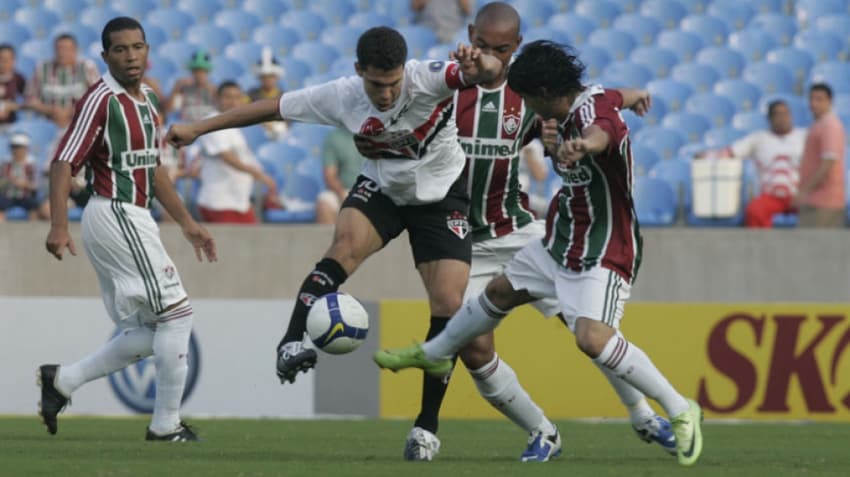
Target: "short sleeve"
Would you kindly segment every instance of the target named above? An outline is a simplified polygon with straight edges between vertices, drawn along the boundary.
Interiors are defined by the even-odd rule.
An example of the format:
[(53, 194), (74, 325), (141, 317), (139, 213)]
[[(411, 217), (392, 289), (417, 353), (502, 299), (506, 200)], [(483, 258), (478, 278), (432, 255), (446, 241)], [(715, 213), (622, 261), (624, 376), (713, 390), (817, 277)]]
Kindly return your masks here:
[(413, 68), (411, 68), (412, 80), (415, 86), (429, 94), (439, 97), (448, 97), (454, 94), (455, 90), (460, 89), (466, 86), (459, 64), (452, 61), (443, 61), (437, 60), (420, 62), (412, 59)]
[(326, 83), (307, 88), (285, 93), (280, 97), (279, 110), (282, 119), (330, 125), (344, 128), (345, 126), (342, 121), (342, 114), (346, 109), (345, 98), (350, 98), (357, 93), (355, 83), (361, 81), (356, 77), (348, 77), (339, 79)]
[(831, 160), (835, 160), (840, 158), (844, 147), (844, 143), (846, 139), (844, 130), (840, 120), (836, 118), (832, 118), (825, 126), (820, 136), (821, 148), (821, 159)]
[(210, 156), (217, 156), (224, 152), (229, 151), (234, 149), (234, 145), (231, 139), (232, 130), (224, 130), (219, 130), (209, 134), (200, 137), (200, 145), (205, 155)]
[(730, 148), (734, 157), (747, 158), (753, 155), (757, 140), (758, 132), (753, 132), (733, 143)]
[(617, 90), (607, 90), (602, 94), (595, 94), (592, 101), (586, 101), (574, 112), (577, 129), (581, 131), (593, 125), (599, 127), (609, 135), (609, 148), (616, 148), (627, 134), (627, 128), (619, 113), (619, 109), (616, 105), (617, 101), (622, 105), (622, 95)]
[(71, 123), (65, 132), (57, 147), (53, 162), (70, 162), (72, 169), (72, 174), (74, 175), (85, 165), (94, 146), (102, 139), (105, 128), (107, 104), (111, 97), (105, 88), (91, 88), (75, 106), (75, 113)]

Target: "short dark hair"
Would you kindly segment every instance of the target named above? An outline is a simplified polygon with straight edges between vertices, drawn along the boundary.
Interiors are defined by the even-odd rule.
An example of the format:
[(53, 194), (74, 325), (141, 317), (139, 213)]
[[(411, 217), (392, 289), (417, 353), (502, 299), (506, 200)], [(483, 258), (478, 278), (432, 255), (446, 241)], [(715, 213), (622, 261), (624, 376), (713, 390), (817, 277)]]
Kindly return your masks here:
[(775, 108), (780, 106), (784, 106), (788, 107), (788, 103), (784, 100), (780, 99), (779, 99), (769, 102), (767, 109), (767, 114), (768, 118), (772, 117), (774, 113)]
[(221, 95), (224, 90), (228, 88), (234, 87), (240, 89), (241, 91), (241, 86), (235, 81), (231, 80), (227, 80), (220, 83), (220, 84), (217, 89), (217, 95)]
[(105, 25), (101, 35), (101, 39), (103, 51), (108, 51), (111, 46), (111, 33), (126, 30), (137, 30), (141, 31), (143, 40), (146, 42), (145, 32), (142, 26), (138, 21), (131, 17), (121, 16), (112, 19)]
[(357, 62), (362, 70), (370, 66), (385, 71), (390, 71), (404, 64), (407, 58), (407, 45), (402, 35), (397, 31), (389, 27), (382, 26), (370, 28), (359, 37), (356, 48)]
[(810, 94), (815, 91), (821, 91), (825, 93), (830, 100), (833, 96), (832, 88), (828, 84), (821, 82), (812, 85), (809, 90)]
[(571, 47), (546, 40), (538, 40), (525, 45), (509, 68), (507, 78), (509, 87), (519, 94), (535, 97), (563, 97), (581, 91), (583, 87), (581, 81), (585, 67)]
[(60, 41), (63, 40), (70, 40), (75, 46), (78, 45), (76, 38), (73, 34), (69, 33), (60, 33), (54, 40), (54, 45)]
[(15, 49), (13, 45), (9, 43), (0, 43), (0, 51), (7, 50), (11, 51), (14, 56), (16, 52)]

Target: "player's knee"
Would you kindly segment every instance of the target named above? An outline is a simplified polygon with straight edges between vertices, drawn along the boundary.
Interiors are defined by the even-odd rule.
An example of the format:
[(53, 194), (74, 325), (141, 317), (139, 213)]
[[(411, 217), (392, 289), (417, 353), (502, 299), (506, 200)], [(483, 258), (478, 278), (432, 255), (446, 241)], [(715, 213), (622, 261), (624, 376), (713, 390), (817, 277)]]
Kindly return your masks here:
[(488, 364), (493, 360), (495, 353), (494, 343), (492, 337), (492, 333), (480, 336), (472, 341), (459, 352), (459, 356), (466, 367), (470, 370), (478, 369)]
[(579, 318), (576, 325), (575, 334), (576, 345), (582, 352), (591, 358), (596, 358), (601, 354), (611, 337), (615, 333), (614, 329), (599, 322), (583, 318)]
[(430, 291), (431, 298), (430, 302), (431, 311), (432, 315), (450, 317), (456, 313), (463, 303), (463, 293), (446, 287), (439, 289)]
[(510, 282), (503, 276), (499, 276), (489, 282), (484, 292), (488, 300), (496, 307), (506, 311), (518, 306), (517, 299), (517, 293), (513, 288)]

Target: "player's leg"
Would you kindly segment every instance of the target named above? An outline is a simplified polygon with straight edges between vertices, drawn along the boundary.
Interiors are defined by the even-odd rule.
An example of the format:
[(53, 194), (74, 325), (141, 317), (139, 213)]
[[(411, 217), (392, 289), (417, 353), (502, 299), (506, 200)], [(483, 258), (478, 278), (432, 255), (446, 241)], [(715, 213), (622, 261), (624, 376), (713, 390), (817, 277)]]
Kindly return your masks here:
[(373, 180), (360, 176), (342, 206), (336, 224), (332, 244), (323, 258), (307, 276), (300, 287), (287, 329), (278, 346), (277, 372), (281, 382), (293, 382), (299, 371), (306, 371), (315, 366), (317, 356), (315, 350), (302, 347), (308, 312), (317, 298), (336, 291), (367, 257), (379, 250), (403, 230), (398, 214), (398, 208), (389, 198), (382, 194)]

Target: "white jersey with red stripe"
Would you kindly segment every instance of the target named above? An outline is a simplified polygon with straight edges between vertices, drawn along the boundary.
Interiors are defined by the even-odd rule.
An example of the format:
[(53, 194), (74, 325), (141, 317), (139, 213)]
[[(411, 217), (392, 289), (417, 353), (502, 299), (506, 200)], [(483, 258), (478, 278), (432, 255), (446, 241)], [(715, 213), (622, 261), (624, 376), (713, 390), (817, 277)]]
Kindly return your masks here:
[(778, 197), (794, 197), (797, 192), (799, 177), (799, 169), (807, 132), (803, 129), (793, 129), (790, 133), (783, 135), (778, 135), (768, 130), (754, 132), (737, 141), (730, 147), (732, 154), (738, 157), (753, 159), (758, 172), (760, 188), (762, 193)]
[(391, 110), (383, 112), (375, 108), (364, 90), (363, 80), (357, 76), (348, 77), (282, 95), (280, 102), (280, 114), (284, 119), (332, 125), (348, 130), (355, 135), (355, 143), (362, 154), (369, 159), (364, 163), (362, 174), (375, 181), (383, 192), (397, 205), (417, 205), (441, 201), (461, 173), (465, 162), (465, 156), (457, 138), (457, 130), (453, 114), (453, 91), (465, 86), (458, 64), (454, 62), (409, 60), (405, 65), (400, 95)]

